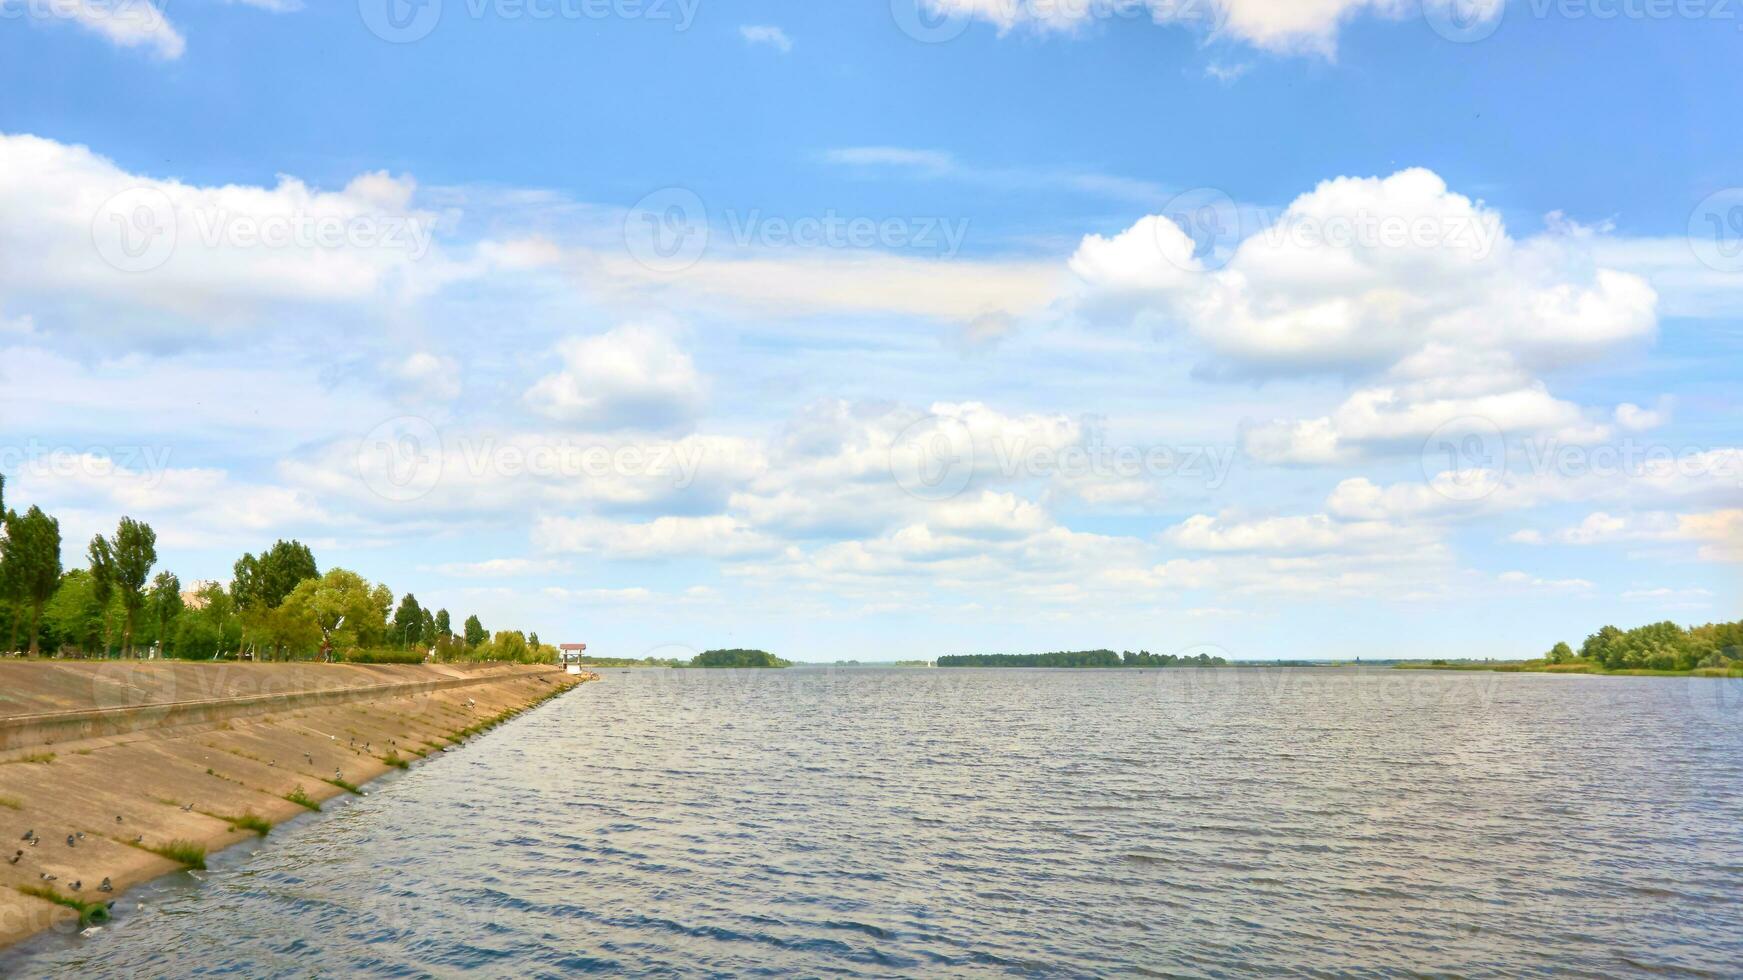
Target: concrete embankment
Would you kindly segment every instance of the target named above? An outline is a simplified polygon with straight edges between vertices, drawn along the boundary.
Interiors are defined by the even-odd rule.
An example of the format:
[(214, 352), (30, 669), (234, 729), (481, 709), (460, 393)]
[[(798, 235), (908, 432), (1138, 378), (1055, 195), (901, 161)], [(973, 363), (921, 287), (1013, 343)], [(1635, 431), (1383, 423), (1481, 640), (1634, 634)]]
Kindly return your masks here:
[(355, 788), (575, 686), (581, 680), (556, 668), (509, 665), (384, 665), (0, 662), (0, 948), (48, 928), (76, 929), (105, 921), (107, 904), (132, 885), (201, 863), (204, 856), (244, 840)]

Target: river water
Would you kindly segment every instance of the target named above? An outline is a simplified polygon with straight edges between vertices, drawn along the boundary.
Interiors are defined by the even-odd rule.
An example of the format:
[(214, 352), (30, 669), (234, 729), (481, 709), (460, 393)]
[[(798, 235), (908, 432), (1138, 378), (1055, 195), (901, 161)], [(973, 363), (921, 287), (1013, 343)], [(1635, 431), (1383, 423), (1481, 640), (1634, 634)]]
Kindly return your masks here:
[(114, 925), (90, 937), (43, 936), (0, 961), (0, 974), (73, 976), (564, 975), (596, 971), (664, 975), (1051, 975), (1450, 974), (1739, 975), (1743, 962), (1743, 684), (1718, 680), (1290, 668), (1150, 671), (799, 669), (780, 671), (619, 671), (371, 789), (368, 796), (279, 828), (259, 848), (222, 855), (201, 881), (184, 873), (128, 896)]

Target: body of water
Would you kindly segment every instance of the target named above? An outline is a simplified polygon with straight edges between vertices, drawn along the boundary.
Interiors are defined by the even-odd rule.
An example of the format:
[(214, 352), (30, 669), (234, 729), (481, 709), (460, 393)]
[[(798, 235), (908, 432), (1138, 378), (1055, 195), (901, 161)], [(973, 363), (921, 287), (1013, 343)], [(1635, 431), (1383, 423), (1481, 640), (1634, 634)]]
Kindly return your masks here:
[(202, 880), (183, 874), (127, 897), (116, 924), (88, 938), (43, 937), (0, 961), (0, 973), (96, 976), (563, 975), (594, 971), (665, 975), (929, 975), (1574, 974), (1735, 975), (1743, 971), (1743, 687), (1738, 681), (1293, 668), (1192, 671), (911, 670), (621, 671), (372, 788), (369, 796), (286, 825), (253, 851), (220, 856)]

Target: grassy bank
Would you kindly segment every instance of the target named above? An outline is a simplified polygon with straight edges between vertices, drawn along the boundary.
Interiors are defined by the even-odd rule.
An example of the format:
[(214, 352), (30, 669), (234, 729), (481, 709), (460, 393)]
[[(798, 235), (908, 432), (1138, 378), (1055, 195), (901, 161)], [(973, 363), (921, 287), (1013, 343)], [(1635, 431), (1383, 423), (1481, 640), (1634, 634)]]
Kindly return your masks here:
[(1605, 675), (1613, 676), (1706, 677), (1743, 677), (1743, 665), (1737, 664), (1721, 667), (1698, 667), (1685, 670), (1641, 668), (1626, 668), (1610, 669), (1595, 661), (1579, 660), (1558, 663), (1545, 659), (1515, 661), (1478, 661), (1456, 660), (1404, 661), (1393, 664), (1394, 669), (1410, 670), (1463, 671)]

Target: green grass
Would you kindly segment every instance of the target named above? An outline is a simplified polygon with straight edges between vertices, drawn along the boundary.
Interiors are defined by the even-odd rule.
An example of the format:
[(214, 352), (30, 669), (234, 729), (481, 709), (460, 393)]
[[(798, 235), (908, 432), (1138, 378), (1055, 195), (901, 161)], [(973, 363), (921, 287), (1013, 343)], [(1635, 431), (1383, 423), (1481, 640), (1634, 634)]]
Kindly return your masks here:
[(0, 796), (0, 808), (10, 809), (16, 811), (22, 810), (22, 803), (15, 798)]
[(309, 797), (302, 786), (298, 785), (293, 791), (284, 797), (288, 801), (314, 812), (321, 812), (321, 805)]
[(204, 847), (183, 839), (176, 839), (160, 847), (144, 847), (144, 849), (195, 870), (205, 870), (207, 853)]
[(361, 795), (361, 790), (358, 786), (340, 778), (324, 780), (324, 781), (354, 795)]
[(53, 763), (57, 757), (53, 752), (32, 754), (8, 760), (0, 760), (0, 764), (7, 764), (14, 763), (47, 765)]
[(251, 812), (247, 812), (239, 817), (224, 818), (234, 829), (251, 831), (260, 836), (267, 836), (272, 829), (272, 824), (263, 818)]
[(385, 757), (382, 761), (388, 766), (404, 770), (409, 768), (409, 762), (400, 756), (397, 751)]
[(51, 889), (38, 886), (17, 886), (17, 891), (25, 895), (41, 899), (74, 910), (78, 912), (81, 927), (104, 924), (110, 921), (110, 913), (105, 902), (85, 902), (61, 894)]

